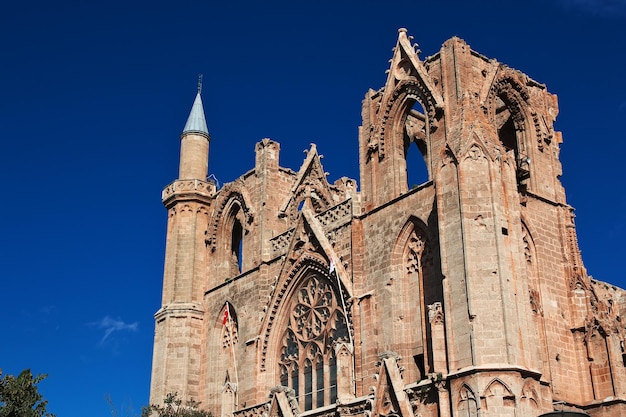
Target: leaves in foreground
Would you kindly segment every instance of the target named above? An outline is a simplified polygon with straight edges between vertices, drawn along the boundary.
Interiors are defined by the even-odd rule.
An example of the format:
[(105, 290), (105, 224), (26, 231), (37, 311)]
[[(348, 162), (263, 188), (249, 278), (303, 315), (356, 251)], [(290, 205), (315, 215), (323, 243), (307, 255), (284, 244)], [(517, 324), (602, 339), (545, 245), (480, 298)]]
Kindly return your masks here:
[(188, 400), (183, 406), (183, 401), (179, 398), (177, 393), (169, 393), (164, 400), (162, 405), (152, 405), (144, 407), (142, 411), (142, 417), (212, 417), (212, 414), (208, 411), (201, 410), (198, 408), (201, 403), (193, 400), (194, 399)]
[(37, 384), (46, 378), (48, 375), (41, 375), (33, 376), (32, 372), (28, 369), (23, 370), (17, 377), (10, 375), (2, 376), (2, 372), (0, 368), (0, 417), (54, 417), (54, 414), (48, 413), (46, 409), (48, 401), (43, 399), (43, 397), (38, 391)]

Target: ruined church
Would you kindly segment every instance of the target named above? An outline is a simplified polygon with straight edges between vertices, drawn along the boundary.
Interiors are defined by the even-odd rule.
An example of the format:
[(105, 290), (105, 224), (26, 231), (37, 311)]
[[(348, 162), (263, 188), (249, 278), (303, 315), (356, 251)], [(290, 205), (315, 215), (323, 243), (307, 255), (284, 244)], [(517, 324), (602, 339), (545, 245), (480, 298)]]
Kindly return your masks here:
[[(210, 137), (199, 91), (181, 137), (179, 177), (166, 187), (161, 195), (168, 214), (162, 305), (156, 315), (150, 403), (160, 403), (168, 392), (199, 402), (216, 417), (535, 417), (557, 410), (593, 416), (626, 416), (626, 358), (622, 315), (626, 302), (624, 290), (592, 279), (585, 270), (578, 245), (573, 213), (559, 179), (562, 170), (558, 155), (563, 136), (552, 127), (558, 112), (557, 98), (540, 83), (520, 72), (480, 54), (459, 38), (448, 39), (437, 54), (423, 59), (406, 30), (400, 29), (384, 87), (365, 93), (358, 142), (360, 180), (343, 177), (329, 184), (316, 146), (312, 144), (298, 171), (279, 165), (280, 144), (266, 138), (257, 143), (255, 165), (236, 180), (219, 187), (207, 177)], [(407, 179), (408, 152), (420, 153), (428, 172), (428, 181), (414, 186)]]

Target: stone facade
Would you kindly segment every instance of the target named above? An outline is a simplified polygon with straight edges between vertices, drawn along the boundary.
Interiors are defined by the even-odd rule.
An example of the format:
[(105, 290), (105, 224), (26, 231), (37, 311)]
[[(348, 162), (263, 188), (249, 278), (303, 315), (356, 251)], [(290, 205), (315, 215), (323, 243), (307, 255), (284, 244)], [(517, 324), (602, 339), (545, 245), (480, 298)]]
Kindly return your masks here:
[[(626, 376), (622, 312), (626, 306), (625, 291), (589, 278), (580, 258), (573, 213), (559, 179), (561, 134), (552, 129), (558, 110), (556, 97), (526, 75), (475, 52), (460, 38), (449, 39), (438, 53), (423, 60), (405, 30), (400, 30), (385, 86), (364, 96), (359, 134), (360, 184), (348, 177), (328, 184), (316, 146), (312, 145), (298, 173), (279, 165), (279, 144), (266, 138), (257, 144), (255, 167), (219, 189), (206, 178), (210, 137), (203, 127), (183, 131), (179, 177), (162, 192), (168, 220), (162, 307), (157, 313), (150, 401), (158, 402), (170, 391), (200, 402), (217, 417), (360, 416), (364, 417), (497, 416), (533, 417), (557, 409), (584, 411), (593, 416), (626, 416)], [(410, 152), (422, 154), (429, 181), (409, 188), (407, 160)]]

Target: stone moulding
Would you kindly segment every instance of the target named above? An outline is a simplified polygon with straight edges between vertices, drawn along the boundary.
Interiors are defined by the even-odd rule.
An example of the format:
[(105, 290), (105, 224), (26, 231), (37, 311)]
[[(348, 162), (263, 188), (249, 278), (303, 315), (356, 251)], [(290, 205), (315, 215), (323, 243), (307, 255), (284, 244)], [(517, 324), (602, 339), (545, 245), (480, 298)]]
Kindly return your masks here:
[(204, 310), (201, 304), (194, 303), (173, 303), (166, 305), (157, 311), (154, 316), (156, 321), (158, 322), (168, 317), (192, 316), (196, 316), (201, 318), (204, 314)]
[(181, 197), (184, 199), (195, 199), (199, 197), (203, 197), (207, 200), (213, 197), (216, 192), (216, 186), (211, 182), (202, 181), (197, 179), (191, 179), (189, 180), (177, 180), (166, 186), (162, 192), (162, 201), (167, 207), (171, 202), (171, 201), (177, 197)]
[(483, 372), (492, 372), (496, 371), (501, 372), (519, 372), (524, 377), (531, 377), (537, 380), (539, 380), (542, 375), (540, 371), (518, 366), (513, 366), (509, 364), (489, 364), (491, 365), (475, 366), (470, 366), (448, 373), (445, 377), (449, 380), (472, 374)]

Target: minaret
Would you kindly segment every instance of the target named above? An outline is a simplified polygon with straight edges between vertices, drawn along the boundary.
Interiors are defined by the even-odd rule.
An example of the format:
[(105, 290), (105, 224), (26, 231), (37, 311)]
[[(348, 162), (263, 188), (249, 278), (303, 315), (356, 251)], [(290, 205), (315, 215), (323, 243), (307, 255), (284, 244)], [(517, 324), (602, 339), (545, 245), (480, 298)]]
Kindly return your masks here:
[(198, 84), (198, 91), (186, 124), (181, 135), (181, 146), (179, 176), (179, 180), (192, 179), (206, 180), (208, 172), (208, 158), (210, 138), (206, 122), (201, 96), (201, 77)]
[(208, 211), (216, 186), (207, 181), (209, 144), (210, 140), (202, 104), (200, 80), (196, 97), (181, 136), (181, 144), (179, 178), (165, 188), (162, 195), (162, 200), (168, 211), (168, 221), (163, 286), (162, 306), (155, 315), (155, 339), (150, 400), (151, 404), (160, 404), (168, 393), (178, 393), (183, 400), (199, 399), (201, 380), (200, 370), (201, 354), (201, 335), (204, 319), (203, 294), (206, 289), (203, 285), (206, 266), (205, 234), (208, 222)]

